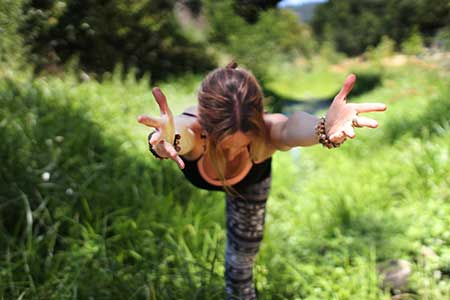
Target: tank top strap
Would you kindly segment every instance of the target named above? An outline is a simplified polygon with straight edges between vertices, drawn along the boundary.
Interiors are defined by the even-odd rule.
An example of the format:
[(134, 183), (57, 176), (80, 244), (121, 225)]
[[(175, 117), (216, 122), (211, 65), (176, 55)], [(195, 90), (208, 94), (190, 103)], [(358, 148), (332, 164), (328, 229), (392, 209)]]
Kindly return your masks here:
[(194, 114), (186, 112), (183, 112), (182, 115), (190, 116), (193, 117), (197, 118), (198, 117)]

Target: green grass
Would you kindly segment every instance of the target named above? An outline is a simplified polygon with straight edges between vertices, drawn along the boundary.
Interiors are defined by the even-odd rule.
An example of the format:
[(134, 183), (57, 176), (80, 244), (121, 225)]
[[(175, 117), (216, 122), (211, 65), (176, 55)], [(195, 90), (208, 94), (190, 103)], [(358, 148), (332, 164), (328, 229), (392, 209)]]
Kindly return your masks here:
[[(142, 113), (159, 114), (158, 109), (145, 80), (135, 82), (132, 75), (123, 81), (114, 76), (102, 83), (91, 81), (80, 83), (71, 76), (61, 79), (50, 77), (34, 79), (22, 73), (1, 72), (0, 86), (0, 299), (224, 299), (223, 282), (224, 242), (224, 195), (194, 189), (184, 178), (173, 162), (155, 160), (147, 153), (146, 136), (149, 130), (136, 123), (136, 116)], [(348, 72), (356, 72), (360, 78), (380, 78), (379, 84), (360, 91), (357, 97), (349, 96), (349, 101), (380, 101), (388, 104), (388, 112), (372, 115), (379, 120), (380, 129), (358, 129), (357, 138), (332, 151), (317, 146), (278, 153), (274, 156), (273, 185), (269, 201), (265, 237), (255, 270), (256, 283), (262, 299), (390, 299), (390, 294), (380, 289), (376, 266), (381, 261), (402, 258), (411, 262), (414, 270), (407, 289), (417, 299), (448, 299), (450, 294), (450, 183), (449, 140), (450, 92), (447, 72), (411, 64), (403, 67), (385, 70), (372, 67), (350, 66)], [(310, 71), (296, 70), (293, 77), (287, 73), (271, 86), (284, 95), (298, 98), (327, 95), (339, 89), (345, 74), (335, 77), (324, 65)], [(201, 78), (192, 76), (160, 84), (175, 114), (195, 102), (195, 92)], [(436, 258), (426, 260), (421, 253), (424, 246), (436, 252)], [(306, 93), (305, 86), (314, 87)], [(288, 82), (302, 82), (294, 86)]]
[(271, 70), (272, 77), (276, 79), (267, 86), (281, 96), (294, 99), (299, 99), (309, 101), (313, 101), (317, 99), (326, 98), (331, 96), (335, 93), (338, 92), (347, 74), (337, 72), (330, 70), (330, 66), (319, 60), (312, 60), (311, 62), (307, 62), (297, 67), (290, 64), (284, 64), (273, 66)]

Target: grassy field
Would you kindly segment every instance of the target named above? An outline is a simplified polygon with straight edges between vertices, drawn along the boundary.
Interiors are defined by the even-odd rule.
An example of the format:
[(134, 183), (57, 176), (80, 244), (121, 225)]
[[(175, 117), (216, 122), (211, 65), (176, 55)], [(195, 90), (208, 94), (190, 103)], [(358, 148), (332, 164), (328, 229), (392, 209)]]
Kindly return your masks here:
[[(0, 279), (0, 299), (224, 299), (223, 269), (225, 236), (223, 194), (198, 190), (189, 185), (173, 162), (154, 160), (147, 151), (146, 141), (148, 130), (136, 122), (136, 116), (142, 113), (157, 114), (158, 110), (145, 79), (136, 82), (131, 74), (125, 81), (116, 75), (101, 83), (92, 80), (81, 83), (73, 76), (32, 78), (25, 74), (2, 70), (0, 84)], [(283, 96), (302, 99), (328, 96), (339, 88), (346, 73), (355, 72), (358, 77), (355, 91), (349, 101), (361, 102), (378, 101), (389, 105), (384, 114), (373, 114), (381, 125), (377, 130), (359, 129), (357, 138), (332, 151), (317, 146), (278, 153), (274, 156), (273, 185), (269, 201), (265, 238), (254, 272), (261, 299), (391, 299), (390, 291), (381, 289), (377, 266), (381, 262), (393, 259), (408, 260), (412, 267), (412, 274), (401, 299), (450, 299), (450, 90), (449, 71), (422, 61), (410, 60), (406, 65), (391, 68), (371, 63), (349, 63), (333, 66), (320, 65), (311, 69), (284, 65), (270, 88)], [(174, 113), (180, 113), (184, 107), (195, 103), (195, 92), (201, 77), (193, 76), (159, 84), (167, 96)]]

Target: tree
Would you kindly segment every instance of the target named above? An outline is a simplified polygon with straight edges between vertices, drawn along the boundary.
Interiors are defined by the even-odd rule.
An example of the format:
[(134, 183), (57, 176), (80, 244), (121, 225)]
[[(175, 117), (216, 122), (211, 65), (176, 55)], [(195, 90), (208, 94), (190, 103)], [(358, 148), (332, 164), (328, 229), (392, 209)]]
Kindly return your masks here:
[(254, 23), (258, 21), (260, 12), (270, 9), (276, 8), (276, 5), (282, 0), (234, 0), (233, 8), (236, 13), (242, 17), (249, 23)]
[(419, 34), (425, 37), (425, 42), (430, 43), (433, 35), (443, 26), (450, 24), (450, 8), (447, 0), (349, 0), (345, 1), (339, 0), (330, 0), (317, 8), (312, 24), (314, 31), (321, 40), (330, 39), (336, 46), (337, 50), (352, 55), (356, 55), (365, 51), (368, 46), (376, 46), (380, 41), (382, 36), (387, 36), (393, 39), (398, 46), (412, 35), (416, 27)]
[(297, 16), (294, 12), (286, 10), (272, 9), (265, 11), (261, 11), (257, 22), (253, 23), (248, 23), (241, 17), (234, 12), (232, 0), (216, 1), (211, 0), (206, 2), (205, 11), (207, 17), (210, 25), (209, 40), (215, 45), (234, 57), (239, 63), (250, 69), (261, 82), (267, 81), (269, 76), (269, 67), (283, 59), (289, 59), (299, 56), (309, 56), (314, 50), (316, 46), (308, 26), (299, 22)]
[(17, 62), (23, 58), (23, 49), (21, 49), (23, 41), (18, 31), (23, 22), (23, 15), (21, 9), (23, 0), (5, 0), (0, 3), (0, 63), (9, 66), (17, 66)]
[(37, 58), (35, 62), (41, 70), (49, 65), (64, 63), (74, 58), (78, 58), (80, 67), (84, 70), (101, 74), (105, 72), (112, 71), (117, 64), (123, 65), (125, 72), (131, 68), (136, 68), (139, 76), (150, 71), (153, 80), (161, 79), (171, 75), (191, 71), (195, 72), (207, 70), (214, 66), (212, 58), (206, 52), (206, 45), (196, 42), (191, 42), (182, 32), (173, 14), (173, 7), (176, 1), (158, 0), (139, 0), (130, 2), (121, 0), (104, 1), (100, 0), (74, 0), (60, 1), (49, 0), (45, 1), (33, 1), (25, 7), (28, 17), (27, 22), (22, 31), (28, 44)]

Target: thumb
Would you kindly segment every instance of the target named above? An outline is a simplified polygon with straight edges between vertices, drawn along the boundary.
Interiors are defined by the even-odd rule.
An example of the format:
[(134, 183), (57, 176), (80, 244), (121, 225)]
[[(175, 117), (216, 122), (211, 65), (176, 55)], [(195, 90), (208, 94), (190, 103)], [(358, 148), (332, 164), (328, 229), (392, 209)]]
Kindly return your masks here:
[(149, 143), (153, 146), (157, 145), (162, 139), (161, 132), (162, 131), (155, 131), (157, 132), (153, 133), (149, 141)]
[(347, 95), (349, 94), (352, 89), (354, 85), (356, 80), (356, 76), (353, 74), (349, 74), (351, 75), (348, 75), (339, 93), (338, 94), (335, 98), (336, 99), (345, 102), (346, 100)]

